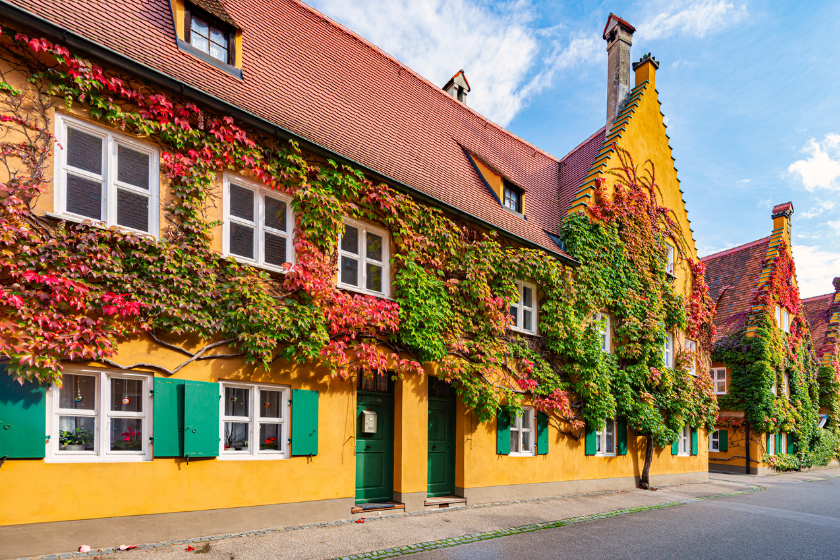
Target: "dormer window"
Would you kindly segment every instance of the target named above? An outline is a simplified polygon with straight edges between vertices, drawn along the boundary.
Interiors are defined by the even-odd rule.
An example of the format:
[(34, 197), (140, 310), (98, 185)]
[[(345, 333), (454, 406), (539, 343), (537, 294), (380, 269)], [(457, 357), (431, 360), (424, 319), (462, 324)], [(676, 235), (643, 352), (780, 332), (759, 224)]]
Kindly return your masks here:
[(505, 180), (504, 185), (504, 206), (509, 209), (520, 214), (523, 213), (522, 208), (522, 190)]
[(184, 36), (183, 43), (179, 42), (180, 48), (218, 67), (235, 74), (240, 74), (236, 68), (236, 42), (237, 30), (229, 16), (225, 16), (223, 7), (219, 4), (217, 10), (211, 7), (203, 9), (191, 4), (186, 3), (184, 13)]
[(198, 15), (192, 13), (190, 27), (190, 44), (200, 50), (223, 62), (230, 63), (229, 59), (228, 32), (211, 23), (209, 19), (205, 19)]

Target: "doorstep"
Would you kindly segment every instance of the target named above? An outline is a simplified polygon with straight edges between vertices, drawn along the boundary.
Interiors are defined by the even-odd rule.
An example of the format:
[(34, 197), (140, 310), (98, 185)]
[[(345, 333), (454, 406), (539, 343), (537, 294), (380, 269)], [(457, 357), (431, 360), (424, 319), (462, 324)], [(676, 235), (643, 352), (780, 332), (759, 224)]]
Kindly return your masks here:
[(376, 503), (368, 503), (356, 504), (351, 510), (351, 514), (357, 514), (373, 512), (383, 512), (381, 511), (398, 512), (395, 510), (405, 510), (405, 505), (401, 503), (391, 502), (378, 502)]
[(426, 499), (424, 503), (425, 509), (431, 509), (446, 508), (452, 506), (466, 506), (466, 498), (455, 496), (443, 496), (441, 497), (430, 497)]

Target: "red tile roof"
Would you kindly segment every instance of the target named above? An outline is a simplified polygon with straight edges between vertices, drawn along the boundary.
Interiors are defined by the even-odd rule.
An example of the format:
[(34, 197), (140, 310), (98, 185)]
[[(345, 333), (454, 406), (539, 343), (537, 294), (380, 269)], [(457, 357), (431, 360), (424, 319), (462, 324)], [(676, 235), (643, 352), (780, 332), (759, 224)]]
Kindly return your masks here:
[(834, 298), (834, 293), (827, 294), (802, 300), (803, 310), (810, 325), (811, 336), (814, 348), (819, 359), (824, 352), (832, 349), (830, 342), (826, 337), (828, 332)]
[[(375, 46), (311, 8), (294, 0), (224, 0), (225, 9), (243, 30), (243, 81), (177, 49), (169, 0), (9, 0), (12, 4), (279, 126), (510, 233), (556, 253), (562, 253), (546, 232), (557, 233), (570, 197), (564, 193), (577, 191), (577, 168), (588, 166), (598, 140), (592, 138), (569, 154), (568, 180), (560, 181), (561, 160), (510, 133), (458, 101)], [(462, 147), (526, 190), (525, 220), (503, 209), (483, 185)]]
[(709, 295), (716, 303), (715, 323), (717, 341), (737, 331), (743, 327), (750, 311), (750, 307), (757, 292), (758, 282), (767, 252), (770, 236), (756, 241), (701, 258), (705, 265), (705, 280), (709, 287)]

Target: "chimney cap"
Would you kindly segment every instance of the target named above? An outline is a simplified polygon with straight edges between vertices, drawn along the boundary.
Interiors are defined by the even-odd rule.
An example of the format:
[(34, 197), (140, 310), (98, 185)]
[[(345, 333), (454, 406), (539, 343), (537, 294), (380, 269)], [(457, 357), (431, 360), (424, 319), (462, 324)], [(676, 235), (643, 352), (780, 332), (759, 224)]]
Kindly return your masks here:
[(603, 35), (603, 39), (608, 39), (608, 33), (611, 29), (617, 25), (621, 25), (627, 33), (633, 34), (636, 29), (625, 20), (621, 18), (613, 13), (610, 13), (609, 17), (604, 29)]
[(641, 59), (637, 62), (633, 63), (632, 67), (634, 71), (639, 67), (646, 62), (651, 62), (654, 66), (655, 70), (659, 68), (660, 64), (650, 53), (643, 55)]
[(446, 91), (455, 83), (465, 88), (467, 92), (470, 92), (471, 90), (470, 86), (467, 80), (463, 69), (461, 69), (453, 76), (447, 82), (442, 89)]
[(772, 218), (780, 217), (783, 216), (788, 218), (794, 213), (794, 209), (791, 201), (786, 203), (777, 205), (773, 208), (772, 213)]

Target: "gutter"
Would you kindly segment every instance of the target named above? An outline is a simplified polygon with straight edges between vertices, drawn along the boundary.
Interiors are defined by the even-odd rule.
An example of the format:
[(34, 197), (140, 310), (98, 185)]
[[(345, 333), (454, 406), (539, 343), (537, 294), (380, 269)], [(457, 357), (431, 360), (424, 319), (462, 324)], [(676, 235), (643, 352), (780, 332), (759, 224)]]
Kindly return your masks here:
[(581, 264), (569, 256), (548, 249), (531, 241), (522, 238), (399, 181), (343, 156), (329, 149), (249, 112), (209, 94), (82, 36), (52, 23), (4, 0), (0, 0), (0, 17), (29, 28), (35, 29), (55, 41), (60, 41), (64, 46), (83, 51), (104, 62), (134, 74), (154, 84), (220, 113), (227, 114), (261, 132), (285, 140), (293, 140), (315, 154), (355, 167), (411, 197), (472, 223), (497, 232), (502, 236), (515, 241), (527, 247), (549, 253), (565, 264), (576, 267)]

